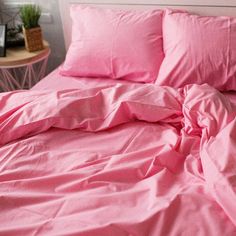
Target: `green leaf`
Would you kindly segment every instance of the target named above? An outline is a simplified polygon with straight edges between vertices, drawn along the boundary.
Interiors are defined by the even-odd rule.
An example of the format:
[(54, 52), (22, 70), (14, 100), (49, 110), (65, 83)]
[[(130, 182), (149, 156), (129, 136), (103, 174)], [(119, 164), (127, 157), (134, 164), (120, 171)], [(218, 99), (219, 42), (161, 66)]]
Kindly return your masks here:
[(25, 4), (27, 5), (23, 5), (20, 9), (20, 17), (22, 21), (24, 27), (27, 29), (38, 27), (39, 27), (39, 22), (38, 24), (41, 14), (41, 10), (40, 6), (31, 4)]

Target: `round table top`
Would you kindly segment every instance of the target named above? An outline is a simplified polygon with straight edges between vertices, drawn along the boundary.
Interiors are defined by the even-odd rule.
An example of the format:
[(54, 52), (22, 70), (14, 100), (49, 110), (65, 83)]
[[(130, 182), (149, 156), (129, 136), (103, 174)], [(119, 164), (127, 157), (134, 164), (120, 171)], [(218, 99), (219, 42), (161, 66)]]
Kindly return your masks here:
[(6, 57), (0, 57), (0, 67), (19, 67), (34, 63), (41, 60), (47, 56), (49, 55), (50, 51), (49, 43), (46, 41), (44, 41), (44, 49), (40, 50), (41, 51), (29, 52), (27, 51), (23, 45), (23, 47), (19, 47), (7, 48), (6, 53)]

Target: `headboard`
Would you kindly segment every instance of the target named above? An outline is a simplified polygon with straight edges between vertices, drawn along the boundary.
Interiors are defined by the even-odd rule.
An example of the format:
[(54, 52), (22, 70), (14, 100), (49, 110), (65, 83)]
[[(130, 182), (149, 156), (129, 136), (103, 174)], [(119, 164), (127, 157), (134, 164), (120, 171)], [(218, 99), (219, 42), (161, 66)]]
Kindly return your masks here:
[(71, 4), (89, 4), (98, 5), (102, 7), (107, 6), (114, 8), (141, 8), (145, 9), (156, 8), (162, 9), (165, 8), (184, 9), (190, 12), (205, 15), (220, 16), (218, 15), (231, 16), (236, 17), (236, 0), (226, 0), (228, 1), (222, 0), (59, 0), (60, 11), (61, 15), (63, 29), (66, 48), (66, 51), (70, 45), (71, 37), (71, 21), (70, 17), (69, 10)]

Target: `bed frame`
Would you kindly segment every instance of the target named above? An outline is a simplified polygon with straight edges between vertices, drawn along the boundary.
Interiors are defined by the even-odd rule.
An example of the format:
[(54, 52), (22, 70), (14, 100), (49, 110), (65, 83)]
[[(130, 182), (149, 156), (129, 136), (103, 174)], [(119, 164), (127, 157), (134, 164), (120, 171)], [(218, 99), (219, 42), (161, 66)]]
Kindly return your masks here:
[(236, 17), (236, 0), (226, 0), (228, 1), (222, 0), (59, 0), (60, 11), (61, 15), (64, 36), (66, 49), (67, 50), (70, 44), (71, 40), (71, 21), (70, 17), (69, 10), (71, 4), (89, 4), (98, 5), (102, 7), (107, 6), (114, 8), (134, 8), (138, 9), (139, 8), (145, 9), (157, 8), (161, 9), (165, 8), (184, 9), (196, 14), (205, 15), (220, 16), (218, 15), (231, 16)]

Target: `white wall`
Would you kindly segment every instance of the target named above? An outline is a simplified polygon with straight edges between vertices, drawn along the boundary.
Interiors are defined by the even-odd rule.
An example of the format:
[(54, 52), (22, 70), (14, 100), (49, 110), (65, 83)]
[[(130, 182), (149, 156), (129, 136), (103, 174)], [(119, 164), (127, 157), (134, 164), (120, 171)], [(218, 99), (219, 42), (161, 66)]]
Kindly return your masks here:
[[(146, 0), (148, 1), (142, 0), (79, 0), (79, 2), (88, 3), (106, 3), (125, 4), (129, 3), (130, 4), (146, 4), (146, 3), (150, 4), (154, 4), (173, 5), (186, 5), (184, 6), (191, 5), (201, 5), (210, 6), (214, 5), (221, 6), (235, 6), (236, 4), (236, 0)], [(67, 1), (69, 0), (65, 0), (63, 1)]]
[(7, 4), (14, 2), (18, 2), (22, 3), (27, 2), (34, 2), (42, 7), (43, 13), (50, 14), (52, 18), (48, 17), (41, 20), (44, 22), (40, 23), (40, 24), (42, 28), (44, 37), (49, 43), (51, 47), (52, 52), (49, 61), (48, 72), (52, 71), (56, 67), (61, 64), (64, 59), (65, 54), (65, 50), (64, 41), (61, 23), (61, 19), (60, 17), (58, 1), (56, 0), (4, 0), (0, 0), (2, 7), (4, 7), (4, 3)]

